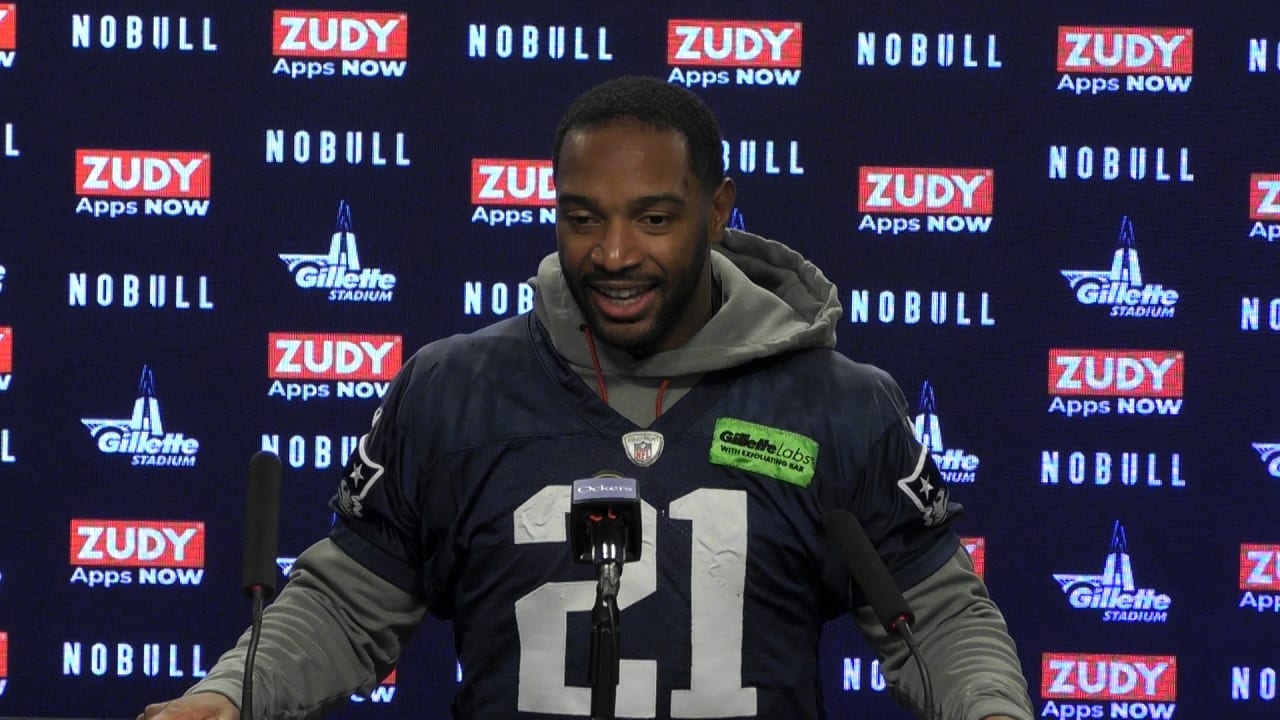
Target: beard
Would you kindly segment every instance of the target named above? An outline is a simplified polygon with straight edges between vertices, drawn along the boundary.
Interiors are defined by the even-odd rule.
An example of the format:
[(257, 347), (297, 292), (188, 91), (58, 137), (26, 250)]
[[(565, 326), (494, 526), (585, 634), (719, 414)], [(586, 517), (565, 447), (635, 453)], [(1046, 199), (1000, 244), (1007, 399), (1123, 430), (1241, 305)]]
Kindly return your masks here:
[[(657, 277), (634, 269), (619, 273), (610, 273), (595, 269), (579, 274), (569, 272), (561, 255), (561, 270), (571, 295), (577, 304), (594, 336), (609, 345), (625, 351), (634, 357), (645, 357), (660, 351), (664, 342), (676, 328), (686, 321), (687, 313), (695, 312), (696, 294), (709, 256), (709, 243), (705, 237), (700, 237), (682, 272)], [(591, 288), (592, 283), (605, 280), (649, 282), (660, 295), (654, 309), (638, 321), (625, 323), (613, 321), (603, 316), (590, 297), (594, 292)]]

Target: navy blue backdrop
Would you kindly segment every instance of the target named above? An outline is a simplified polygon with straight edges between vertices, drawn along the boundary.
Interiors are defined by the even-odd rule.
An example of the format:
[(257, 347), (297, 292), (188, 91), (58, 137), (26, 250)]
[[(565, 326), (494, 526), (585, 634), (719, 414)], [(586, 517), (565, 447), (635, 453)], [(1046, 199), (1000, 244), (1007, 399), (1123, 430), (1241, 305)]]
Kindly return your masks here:
[[(238, 594), (246, 463), (255, 450), (273, 449), (285, 460), (281, 563), (327, 531), (337, 472), (400, 360), (425, 342), (529, 309), (528, 277), (554, 243), (548, 171), (554, 122), (569, 99), (594, 83), (629, 72), (692, 85), (720, 116), (742, 227), (786, 242), (817, 262), (842, 290), (841, 351), (891, 370), (920, 411), (919, 425), (967, 509), (960, 526), (1010, 624), (1041, 717), (1275, 718), (1280, 631), (1280, 422), (1275, 381), (1280, 334), (1280, 156), (1274, 100), (1280, 95), (1280, 12), (1273, 3), (1051, 3), (974, 8), (946, 2), (771, 3), (649, 2), (631, 6), (314, 2), (273, 7), (254, 2), (38, 1), (0, 2), (0, 478), (11, 511), (0, 531), (0, 715), (132, 716), (147, 702), (181, 693), (241, 632), (249, 610)], [(429, 620), (390, 683), (338, 713), (341, 717), (445, 718), (457, 675), (448, 626)], [(823, 681), (833, 717), (897, 717), (867, 647), (843, 621), (824, 642)]]

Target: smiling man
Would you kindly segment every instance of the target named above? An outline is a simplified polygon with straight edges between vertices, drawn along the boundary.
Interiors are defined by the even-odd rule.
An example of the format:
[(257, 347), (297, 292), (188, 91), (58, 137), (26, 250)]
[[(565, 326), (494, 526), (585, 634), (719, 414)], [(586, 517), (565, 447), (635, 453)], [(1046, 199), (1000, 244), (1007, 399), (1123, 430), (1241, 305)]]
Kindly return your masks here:
[[(586, 639), (595, 587), (592, 568), (574, 562), (564, 532), (571, 480), (614, 470), (639, 481), (644, 545), (640, 560), (627, 565), (618, 601), (625, 630), (616, 714), (628, 718), (824, 718), (817, 648), (824, 622), (850, 611), (884, 658), (882, 668), (900, 702), (925, 716), (956, 720), (1030, 720), (1032, 711), (1013, 642), (949, 524), (957, 511), (931, 458), (913, 437), (902, 392), (886, 373), (835, 353), (836, 289), (813, 264), (780, 243), (726, 228), (736, 193), (720, 162), (720, 133), (709, 110), (690, 93), (652, 78), (622, 78), (591, 89), (568, 108), (555, 141), (558, 252), (541, 261), (534, 313), (429, 344), (406, 363), (347, 468), (333, 503), (339, 519), (330, 536), (300, 555), (288, 584), (266, 614), (255, 680), (258, 717), (302, 717), (340, 704), (353, 689), (367, 691), (394, 667), (404, 641), (427, 611), (452, 622), (464, 676), (453, 705), (458, 719), (586, 717), (591, 709)], [(837, 509), (859, 518), (917, 614), (916, 630), (936, 691), (936, 707), (926, 712), (921, 677), (880, 627), (824, 538), (823, 517)], [(246, 641), (245, 637), (183, 699), (147, 707), (143, 717), (164, 720), (235, 719)]]

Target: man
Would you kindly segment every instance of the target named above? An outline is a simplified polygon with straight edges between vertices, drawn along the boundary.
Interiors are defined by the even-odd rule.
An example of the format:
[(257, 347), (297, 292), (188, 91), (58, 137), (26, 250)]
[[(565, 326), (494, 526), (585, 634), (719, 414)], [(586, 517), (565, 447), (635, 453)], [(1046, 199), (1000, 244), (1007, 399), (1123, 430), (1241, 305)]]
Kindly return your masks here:
[[(824, 718), (816, 660), (822, 624), (857, 605), (838, 559), (823, 539), (822, 518), (829, 509), (846, 509), (861, 519), (917, 613), (917, 630), (942, 713), (949, 720), (1030, 720), (1031, 710), (1012, 641), (948, 523), (956, 511), (928, 454), (912, 437), (901, 392), (885, 372), (852, 362), (832, 350), (840, 308), (834, 287), (818, 269), (782, 244), (725, 228), (736, 198), (734, 184), (722, 174), (719, 130), (708, 109), (690, 93), (655, 79), (623, 78), (593, 88), (573, 103), (561, 123), (554, 146), (558, 250), (538, 268), (536, 312), (425, 346), (405, 365), (349, 463), (334, 503), (339, 520), (330, 536), (301, 554), (285, 589), (266, 614), (254, 683), (255, 717), (301, 717), (343, 702), (352, 690), (368, 690), (394, 667), (405, 639), (427, 611), (452, 621), (464, 676), (453, 707), (459, 718), (552, 718), (589, 715), (585, 616), (594, 599), (593, 569), (574, 563), (564, 539), (570, 481), (610, 470), (638, 478), (644, 502), (642, 559), (625, 567), (619, 600), (623, 630), (618, 717)], [(244, 638), (182, 699), (148, 707), (142, 717), (169, 720), (237, 717)], [(919, 711), (924, 703), (919, 675), (865, 607), (857, 621), (887, 659), (883, 667), (901, 703)]]

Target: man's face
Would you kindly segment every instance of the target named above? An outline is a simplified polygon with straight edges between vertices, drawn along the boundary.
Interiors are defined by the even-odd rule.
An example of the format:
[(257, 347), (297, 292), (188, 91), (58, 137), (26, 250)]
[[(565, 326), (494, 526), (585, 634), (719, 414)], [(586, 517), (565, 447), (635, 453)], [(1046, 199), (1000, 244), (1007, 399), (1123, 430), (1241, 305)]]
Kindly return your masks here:
[(659, 130), (634, 120), (620, 120), (604, 126), (570, 131), (564, 138), (555, 179), (557, 191), (557, 232), (560, 263), (568, 286), (595, 336), (638, 357), (679, 347), (699, 330), (711, 314), (709, 243), (717, 242), (734, 200), (733, 184), (727, 180), (709, 196), (691, 171), (684, 136), (675, 130)]

